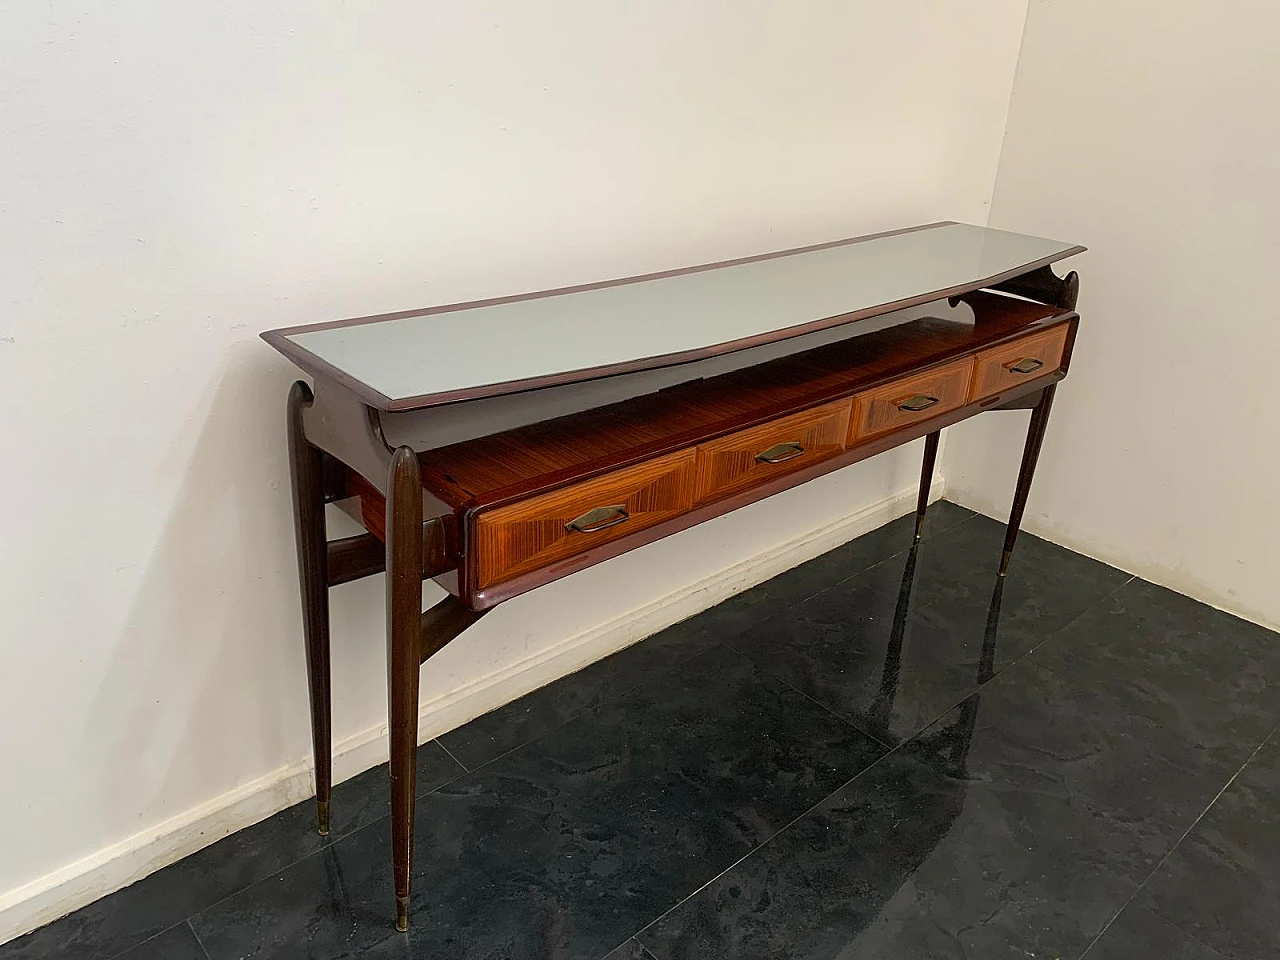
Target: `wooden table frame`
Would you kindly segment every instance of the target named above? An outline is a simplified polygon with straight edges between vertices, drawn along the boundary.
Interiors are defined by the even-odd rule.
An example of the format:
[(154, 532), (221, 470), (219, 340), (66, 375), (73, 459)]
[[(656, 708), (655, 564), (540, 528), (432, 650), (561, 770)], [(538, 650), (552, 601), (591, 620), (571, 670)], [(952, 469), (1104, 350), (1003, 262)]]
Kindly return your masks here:
[[(397, 930), (407, 930), (411, 882), (420, 664), (457, 637), (491, 608), (450, 595), (423, 613), (420, 593), (424, 579), (455, 576), (465, 546), (456, 516), (425, 491), (419, 452), (406, 445), (391, 447), (364, 402), (319, 404), (306, 382), (295, 382), (288, 397), (288, 436), (312, 723), (318, 828), (322, 835), (329, 832), (331, 793), (331, 685), (329, 587), (386, 571), (387, 668), (392, 840)], [(820, 468), (794, 474), (761, 495), (795, 485), (834, 468), (866, 458), (923, 436), (925, 445), (914, 536), (920, 536), (942, 428), (987, 410), (1032, 410), (999, 569), (1002, 578), (1007, 572), (1043, 441), (1058, 380), (1067, 374), (1065, 358), (1061, 369), (1001, 394), (999, 405), (969, 404), (864, 444)], [(1073, 312), (1079, 290), (1075, 272), (1060, 280), (1045, 263), (986, 287)], [(385, 514), (362, 515), (369, 533), (332, 541), (326, 537), (325, 506), (372, 486), (385, 500)], [(688, 526), (740, 505), (732, 498), (710, 508), (690, 510)], [(317, 393), (348, 400), (340, 380), (317, 377)], [(376, 477), (379, 461), (368, 452), (381, 442), (385, 475)]]

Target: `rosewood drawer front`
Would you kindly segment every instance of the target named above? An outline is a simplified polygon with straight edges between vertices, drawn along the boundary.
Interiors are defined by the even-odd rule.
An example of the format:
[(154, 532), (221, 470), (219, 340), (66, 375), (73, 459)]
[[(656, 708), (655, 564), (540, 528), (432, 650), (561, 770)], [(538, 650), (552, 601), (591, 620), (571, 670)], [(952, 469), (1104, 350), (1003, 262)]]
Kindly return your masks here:
[(850, 401), (842, 400), (792, 415), (700, 445), (697, 451), (697, 501), (702, 502), (718, 498), (808, 466), (842, 452), (850, 415)]
[(530, 571), (681, 514), (693, 505), (695, 450), (689, 449), (480, 514), (476, 521), (476, 546), (478, 585), (482, 587)]
[(974, 362), (972, 358), (963, 358), (921, 373), (908, 375), (855, 397), (851, 443), (878, 436), (930, 418), (938, 414), (961, 407), (966, 403)]
[(1064, 323), (1051, 329), (982, 351), (977, 356), (970, 399), (979, 399), (997, 394), (1004, 390), (1040, 376), (1054, 372), (1060, 368), (1070, 327)]

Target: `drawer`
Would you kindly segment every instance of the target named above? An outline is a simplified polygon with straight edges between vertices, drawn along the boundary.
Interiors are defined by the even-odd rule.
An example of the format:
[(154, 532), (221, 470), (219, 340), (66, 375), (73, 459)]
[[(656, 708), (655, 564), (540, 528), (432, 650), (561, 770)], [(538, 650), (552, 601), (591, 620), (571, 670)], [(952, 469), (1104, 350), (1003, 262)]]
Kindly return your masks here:
[(994, 395), (1011, 387), (1060, 369), (1070, 326), (1064, 322), (1051, 329), (982, 351), (976, 356), (976, 365), (970, 399), (978, 399)]
[(712, 500), (798, 470), (842, 452), (848, 429), (851, 402), (843, 400), (783, 418), (700, 445), (697, 450), (697, 502)]
[(479, 514), (475, 528), (478, 586), (482, 587), (542, 567), (671, 518), (689, 510), (693, 500), (695, 451), (690, 449)]
[(893, 431), (960, 407), (966, 403), (974, 362), (972, 358), (963, 358), (918, 374), (912, 374), (856, 396), (855, 400), (851, 441), (859, 441)]

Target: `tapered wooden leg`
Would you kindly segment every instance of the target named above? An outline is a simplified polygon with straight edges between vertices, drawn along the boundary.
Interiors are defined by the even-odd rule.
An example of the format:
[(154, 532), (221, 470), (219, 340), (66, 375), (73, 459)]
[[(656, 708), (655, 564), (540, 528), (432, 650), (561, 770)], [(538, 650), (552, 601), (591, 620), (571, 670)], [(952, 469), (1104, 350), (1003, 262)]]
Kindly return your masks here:
[(935, 467), (936, 457), (941, 430), (928, 434), (925, 438), (925, 445), (915, 524), (914, 540), (919, 541), (922, 536), (922, 531), (929, 498), (931, 482)]
[(329, 834), (331, 787), (331, 701), (329, 620), (326, 537), (322, 477), (324, 454), (305, 439), (302, 424), (302, 410), (313, 401), (312, 392), (304, 382), (297, 381), (291, 389), (288, 401), (288, 435), (296, 534), (312, 724), (318, 831), (321, 835)]
[(1020, 526), (1041, 448), (1056, 387), (1054, 383), (1044, 389), (1040, 399), (1032, 410), (1029, 426), (999, 569), (999, 576), (1005, 577)]
[(386, 501), (387, 671), (388, 675), (391, 823), (397, 930), (407, 930), (412, 858), (416, 761), (423, 567), (422, 490), (419, 465), (416, 454), (409, 447), (400, 447), (393, 452)]

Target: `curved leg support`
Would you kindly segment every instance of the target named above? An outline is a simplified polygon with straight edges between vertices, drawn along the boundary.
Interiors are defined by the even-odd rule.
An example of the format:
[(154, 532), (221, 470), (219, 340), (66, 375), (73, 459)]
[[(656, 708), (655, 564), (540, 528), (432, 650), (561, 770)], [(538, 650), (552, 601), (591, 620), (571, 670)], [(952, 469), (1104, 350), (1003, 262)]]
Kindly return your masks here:
[(998, 574), (1001, 578), (1006, 575), (1014, 546), (1020, 527), (1034, 473), (1042, 445), (1056, 386), (1052, 383), (1044, 389), (1032, 412), (1004, 546)]
[(386, 541), (387, 643), (392, 849), (397, 931), (408, 929), (413, 854), (420, 663), (450, 642), (484, 614), (471, 611), (450, 595), (423, 613), (422, 609), (422, 584), (425, 574), (421, 476), (417, 456), (409, 447), (399, 447), (393, 454), (387, 491)]
[(302, 412), (314, 399), (306, 383), (297, 380), (292, 386), (288, 400), (287, 430), (306, 649), (306, 659), (310, 699), (318, 829), (321, 836), (329, 834), (331, 787), (331, 698), (327, 550), (324, 514), (323, 453), (307, 441), (303, 432)]
[(919, 542), (922, 536), (923, 525), (928, 504), (931, 482), (934, 471), (941, 430), (928, 434), (925, 438), (925, 445), (915, 524), (914, 541)]
[(412, 858), (419, 678), (419, 643), (421, 628), (421, 598), (423, 575), (422, 534), (422, 491), (419, 462), (412, 449), (403, 446), (395, 450), (390, 464), (386, 503), (386, 591), (391, 814), (394, 881), (398, 930), (407, 930)]

